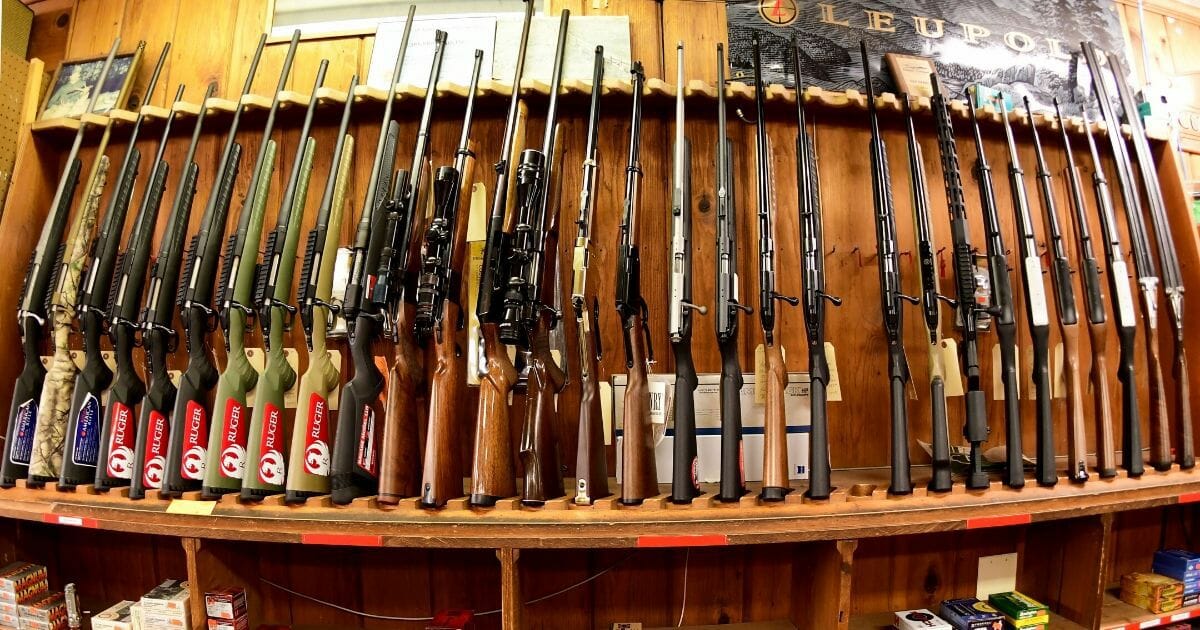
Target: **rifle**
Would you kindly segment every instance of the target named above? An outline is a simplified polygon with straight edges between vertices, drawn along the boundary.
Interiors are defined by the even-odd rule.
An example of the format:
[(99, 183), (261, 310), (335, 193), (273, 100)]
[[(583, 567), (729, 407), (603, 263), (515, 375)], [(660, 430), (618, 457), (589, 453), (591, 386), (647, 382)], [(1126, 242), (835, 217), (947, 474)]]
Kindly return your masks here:
[[(40, 359), (40, 346), (48, 314), (48, 292), (61, 255), (60, 242), (70, 215), (70, 207), (79, 179), (81, 164), (78, 154), (89, 123), (86, 116), (81, 116), (79, 128), (69, 151), (37, 243), (29, 261), (23, 283), (21, 300), (17, 314), (24, 358), (23, 368), (15, 382), (6, 432), (3, 460), (0, 464), (0, 487), (13, 487), (18, 478), (26, 478), (32, 454), (35, 425), (39, 410), (38, 404), (46, 373)], [(98, 79), (102, 83), (107, 77), (120, 42), (119, 38), (113, 42)], [(90, 112), (94, 109), (100, 92), (93, 93), (86, 110)]]
[[(932, 476), (927, 488), (933, 492), (949, 492), (953, 486), (951, 469), (947, 405), (945, 390), (946, 368), (943, 362), (941, 321), (939, 300), (943, 298), (940, 291), (929, 206), (928, 185), (924, 168), (922, 149), (918, 143), (908, 94), (900, 94), (904, 106), (913, 215), (918, 263), (917, 269), (922, 291), (921, 304), (928, 345), (931, 416)], [(951, 218), (962, 214), (964, 207), (960, 205), (951, 211)], [(930, 102), (936, 120), (938, 116), (937, 103)], [(973, 324), (969, 329), (964, 326), (964, 332), (974, 332)], [(935, 88), (933, 99), (940, 97)], [(939, 141), (941, 137), (941, 127), (939, 123)], [(940, 142), (939, 149), (945, 154)], [(972, 275), (972, 295), (974, 284)]]
[[(415, 11), (414, 4), (410, 10), (388, 90), (370, 178), (353, 245), (350, 277), (343, 304), (343, 316), (347, 324), (354, 377), (343, 386), (330, 466), (331, 498), (335, 504), (347, 504), (356, 497), (375, 493), (378, 485), (378, 463), (376, 440), (376, 418), (383, 415), (379, 396), (383, 389), (383, 375), (375, 363), (372, 346), (385, 315), (372, 306), (364, 293), (368, 288), (367, 271), (377, 269), (382, 242), (386, 208), (389, 194), (399, 126), (392, 118), (396, 87), (402, 71)], [(409, 487), (403, 493), (406, 497), (415, 494), (415, 488)], [(391, 497), (383, 496), (384, 503)]]
[(561, 13), (542, 148), (522, 150), (517, 167), (515, 182), (516, 225), (510, 246), (503, 302), (503, 313), (498, 329), (500, 342), (516, 345), (525, 356), (528, 368), (525, 413), (518, 451), (524, 469), (523, 504), (539, 505), (564, 493), (555, 432), (547, 417), (555, 411), (555, 396), (566, 384), (566, 374), (556, 362), (550, 351), (550, 331), (557, 326), (560, 315), (555, 303), (557, 280), (557, 198), (551, 199), (559, 183), (559, 174), (556, 168), (558, 93), (560, 88), (569, 17), (569, 10)]
[(1091, 232), (1088, 222), (1082, 188), (1071, 145), (1057, 99), (1054, 99), (1056, 116), (1067, 161), (1066, 171), (1070, 194), (1069, 199), (1073, 214), (1077, 249), (1080, 265), (1080, 274), (1092, 352), (1090, 383), (1094, 398), (1095, 414), (1095, 431), (1097, 447), (1097, 472), (1102, 478), (1114, 476), (1116, 472), (1111, 413), (1109, 406), (1109, 392), (1107, 358), (1107, 320), (1100, 280), (1100, 266), (1096, 258)]
[(766, 368), (766, 405), (764, 414), (763, 479), (760, 497), (763, 501), (782, 501), (791, 490), (788, 477), (787, 428), (784, 404), (788, 377), (783, 355), (782, 342), (776, 343), (777, 324), (775, 302), (780, 301), (797, 307), (799, 299), (781, 294), (775, 289), (775, 248), (773, 179), (770, 171), (771, 155), (766, 125), (765, 102), (765, 89), (761, 77), (760, 42), (756, 33), (753, 38), (755, 101), (757, 205), (759, 244), (759, 318), (763, 333)]
[[(163, 132), (153, 170), (125, 251), (118, 261), (119, 271), (111, 285), (108, 311), (111, 319), (110, 331), (115, 349), (116, 374), (109, 392), (99, 439), (99, 455), (94, 480), (94, 488), (104, 490), (129, 485), (133, 477), (134, 453), (139, 405), (148, 391), (134, 365), (133, 348), (143, 341), (152, 341), (158, 345), (173, 345), (175, 340), (170, 299), (160, 300), (164, 282), (178, 282), (178, 264), (169, 272), (167, 259), (181, 246), (169, 240), (179, 230), (186, 229), (198, 172), (194, 159), (207, 109), (201, 106), (185, 158), (158, 260), (153, 266), (147, 311), (158, 324), (148, 338), (139, 339), (136, 334), (142, 328), (138, 313), (154, 234), (169, 167), (163, 156), (174, 113)], [(159, 353), (157, 347), (148, 349), (156, 360), (150, 375), (155, 378), (156, 398), (164, 398), (163, 388), (170, 384), (169, 377), (164, 381), (166, 349)], [(204, 101), (214, 93), (216, 84), (209, 84)], [(174, 285), (167, 284), (165, 295), (174, 295)]]
[[(1123, 451), (1132, 447), (1140, 454), (1140, 425), (1137, 386), (1134, 369), (1136, 318), (1127, 264), (1123, 256), (1121, 239), (1111, 196), (1101, 160), (1091, 129), (1085, 108), (1081, 111), (1092, 164), (1092, 188), (1101, 222), (1101, 231), (1109, 270), (1108, 275), (1109, 290), (1114, 302), (1113, 312), (1117, 328), (1119, 351), (1117, 377), (1122, 386)], [(1102, 414), (1099, 419), (1107, 425), (1107, 431), (1098, 431), (1098, 468), (1101, 478), (1116, 476), (1116, 468), (1111, 423)], [(1097, 354), (1103, 359), (1103, 344), (1096, 344), (1094, 331), (1092, 349), (1095, 363)], [(1123, 465), (1134, 465), (1138, 471), (1142, 470), (1141, 457), (1125, 459)], [(1106, 394), (1102, 401), (1107, 410), (1108, 399)], [(1098, 364), (1094, 363), (1093, 370), (1094, 375)], [(1096, 395), (1101, 395), (1098, 389)]]
[[(475, 162), (471, 132), (476, 94), (483, 56), (482, 50), (476, 50), (461, 136), (453, 165), (439, 167), (433, 180), (434, 213), (425, 232), (420, 254), (421, 272), (416, 284), (415, 333), (420, 341), (433, 340), (435, 360), (431, 370), (429, 393), (429, 414), (423, 474), (421, 504), (427, 507), (440, 507), (450, 498), (463, 495), (462, 464), (460, 453), (460, 406), (467, 395), (465, 354), (458, 339), (465, 323), (461, 308), (462, 269), (466, 259), (466, 240)], [(408, 411), (389, 406), (389, 413)], [(383, 469), (386, 474), (388, 459), (384, 459)], [(401, 397), (388, 396), (389, 402)]]
[(1036, 427), (1036, 479), (1039, 485), (1048, 486), (1056, 483), (1051, 396), (1049, 376), (1049, 318), (1046, 306), (1046, 293), (1041, 262), (1037, 249), (1036, 237), (1021, 167), (1004, 98), (998, 98), (1009, 155), (1009, 181), (1017, 230), (1026, 316), (1032, 340), (1033, 366), (1033, 379), (1035, 391)]
[[(253, 305), (263, 328), (266, 362), (257, 382), (255, 400), (248, 431), (246, 462), (254, 466), (252, 474), (244, 475), (240, 496), (243, 501), (255, 501), (282, 491), (286, 480), (286, 432), (283, 415), (285, 393), (296, 383), (297, 374), (288, 362), (282, 335), (290, 326), (294, 308), (290, 305), (292, 281), (301, 222), (303, 218), (316, 143), (310, 134), (318, 99), (317, 91), (322, 87), (329, 62), (323, 58), (319, 65), (286, 187), (282, 198), (275, 228), (267, 236), (263, 261), (253, 279)], [(258, 249), (256, 236), (247, 240), (247, 248)], [(243, 256), (255, 257), (256, 251), (243, 250)], [(253, 216), (250, 223), (261, 226), (261, 219)], [(271, 168), (265, 168), (264, 175), (271, 173)]]
[[(237, 107), (218, 171), (229, 178), (230, 188), (213, 188), (199, 232), (193, 238), (184, 275), (191, 279), (183, 289), (181, 305), (189, 356), (188, 367), (181, 381), (182, 401), (176, 405), (175, 421), (181, 429), (184, 418), (200, 432), (190, 429), (189, 448), (198, 448), (203, 462), (199, 478), (202, 497), (211, 498), (239, 490), (245, 473), (248, 415), (246, 393), (256, 385), (258, 374), (246, 357), (244, 334), (248, 317), (254, 313), (249, 308), (262, 214), (252, 221), (253, 205), (269, 181), (271, 169), (263, 167), (279, 103), (279, 94), (286, 86), (298, 41), (298, 30), (289, 45), (264, 129), (236, 229), (229, 240), (217, 290), (219, 312), (210, 307), (220, 247), (233, 191), (232, 184), (240, 167), (241, 146), (234, 141), (243, 107)], [(227, 356), (225, 369), (218, 373), (206, 335), (215, 328), (218, 318), (223, 331)], [(249, 92), (261, 53), (264, 35), (247, 76), (242, 95)], [(176, 486), (167, 490), (193, 488), (197, 475), (191, 473)], [(172, 451), (172, 461), (181, 459), (181, 452)], [(267, 199), (264, 189), (262, 203)]]
[(502, 284), (505, 279), (506, 253), (509, 249), (510, 237), (505, 231), (506, 212), (511, 202), (513, 169), (516, 131), (523, 120), (524, 110), (520, 100), (521, 81), (534, 5), (533, 0), (525, 0), (525, 13), (505, 129), (498, 161), (495, 166), (497, 176), (483, 255), (476, 310), (481, 338), (480, 389), (473, 454), (470, 505), (490, 508), (499, 499), (517, 494), (511, 445), (508, 399), (518, 375), (499, 337), (499, 325), (503, 318)]
[(995, 321), (998, 345), (1000, 349), (1001, 377), (1004, 395), (1007, 470), (1003, 483), (1010, 488), (1022, 488), (1025, 482), (1017, 364), (1015, 306), (1007, 260), (1007, 250), (1004, 243), (995, 196), (991, 169), (987, 162), (981, 133), (974, 106), (974, 94), (968, 91), (969, 112), (973, 130), (977, 157), (973, 171), (978, 184), (985, 234), (989, 276), (992, 289), (992, 301), (989, 310)]
[[(935, 74), (931, 74), (933, 93), (931, 104), (939, 138), (939, 151), (949, 210), (954, 259), (956, 295), (955, 305), (962, 323), (962, 340), (959, 356), (963, 372), (966, 376), (965, 411), (963, 434), (970, 446), (970, 457), (966, 483), (967, 489), (983, 489), (989, 486), (989, 478), (982, 468), (980, 444), (987, 439), (989, 432), (986, 414), (986, 397), (983, 391), (978, 345), (977, 317), (981, 308), (975, 303), (976, 282), (974, 272), (974, 249), (969, 240), (970, 233), (966, 213), (966, 205), (957, 153), (956, 141), (947, 103)], [(929, 266), (925, 265), (926, 252), (920, 252), (922, 259), (921, 274), (937, 274), (932, 258), (928, 258)]]
[[(1130, 125), (1134, 152), (1145, 191), (1162, 271), (1162, 281), (1173, 336), (1175, 357), (1172, 372), (1176, 385), (1176, 416), (1178, 423), (1177, 444), (1175, 459), (1181, 469), (1189, 469), (1195, 467), (1195, 461), (1188, 375), (1184, 342), (1184, 290), (1179, 261), (1167, 215), (1156, 166), (1136, 102), (1127, 81), (1127, 76), (1118, 56), (1106, 53), (1126, 122)], [(1164, 400), (1166, 390), (1159, 390)], [(1094, 44), (1088, 43), (1089, 47), (1095, 49)], [(1097, 67), (1092, 73), (1100, 72)]]
[[(1123, 200), (1138, 280), (1142, 316), (1145, 324), (1147, 367), (1150, 386), (1150, 463), (1157, 470), (1167, 470), (1171, 464), (1168, 423), (1158, 337), (1158, 302), (1159, 280), (1151, 252), (1142, 210), (1141, 199), (1136, 187), (1130, 159), (1099, 63), (1098, 54), (1093, 46), (1083, 45), (1083, 52), (1093, 78), (1092, 82), (1102, 116), (1108, 128), (1108, 136), (1117, 168), (1119, 189)], [(1144, 470), (1139, 424), (1135, 422), (1130, 426), (1127, 422), (1138, 419), (1133, 416), (1125, 419), (1122, 448), (1122, 465), (1130, 476), (1140, 476)], [(1133, 382), (1132, 363), (1127, 376), (1131, 388)], [(1097, 161), (1097, 173), (1103, 173)], [(1117, 372), (1120, 379), (1123, 367)]]
[[(140, 163), (140, 153), (136, 146), (145, 110), (139, 108), (117, 178), (117, 188), (110, 198), (103, 222), (90, 247), (91, 263), (85, 270), (76, 302), (80, 326), (84, 341), (85, 365), (76, 378), (65, 434), (66, 438), (57, 489), (67, 490), (94, 480), (99, 448), (99, 431), (104, 414), (101, 398), (112, 382), (113, 372), (104, 361), (100, 342), (108, 322), (109, 289), (118, 259), (121, 237)], [(145, 92), (146, 99), (152, 96), (170, 47), (168, 42), (161, 52)], [(164, 134), (154, 161), (156, 171), (165, 149), (165, 142), (175, 115), (173, 110), (165, 124)], [(147, 192), (154, 187), (156, 173), (152, 171)], [(180, 85), (175, 102), (181, 100), (184, 88)], [(160, 180), (158, 194), (162, 193)]]
[(721, 440), (720, 484), (718, 498), (721, 502), (736, 502), (746, 493), (743, 456), (740, 392), (743, 382), (738, 345), (738, 313), (752, 314), (752, 308), (739, 303), (739, 280), (737, 272), (737, 232), (733, 170), (732, 145), (728, 135), (725, 97), (725, 61), (723, 45), (717, 44), (717, 102), (718, 134), (715, 158), (717, 209), (716, 247), (717, 255), (716, 296), (716, 330), (722, 362), (720, 386)]
[(888, 343), (891, 411), (891, 484), (888, 491), (890, 495), (904, 495), (912, 492), (908, 447), (908, 428), (906, 390), (910, 375), (903, 343), (903, 302), (918, 303), (919, 299), (903, 294), (897, 248), (891, 182), (885, 145), (879, 127), (869, 62), (865, 42), (860, 42), (863, 63), (871, 130), (870, 151), (876, 231), (879, 276), (884, 328)]
[(579, 505), (589, 505), (596, 499), (609, 496), (603, 421), (598, 379), (599, 362), (602, 351), (598, 327), (599, 305), (595, 296), (590, 308), (586, 301), (587, 279), (596, 195), (598, 160), (599, 107), (603, 81), (604, 65), (603, 46), (596, 46), (588, 123), (587, 144), (585, 150), (573, 261), (572, 306), (576, 321), (577, 340), (579, 345), (579, 375), (580, 391), (579, 428), (576, 465), (577, 488), (574, 502)]
[(701, 494), (697, 472), (696, 417), (694, 395), (698, 382), (691, 349), (691, 311), (707, 314), (707, 308), (692, 303), (691, 262), (691, 232), (690, 145), (685, 135), (684, 102), (684, 54), (682, 40), (677, 47), (677, 83), (672, 206), (672, 262), (671, 266), (669, 332), (675, 359), (673, 471), (671, 500), (676, 504), (685, 504)]
[[(33, 447), (28, 469), (28, 484), (36, 486), (59, 479), (72, 393), (72, 385), (78, 372), (69, 345), (81, 278), (107, 177), (109, 161), (105, 153), (112, 129), (113, 118), (107, 117), (88, 176), (80, 209), (72, 220), (54, 276), (54, 287), (48, 299), (47, 310), (51, 318), (53, 356), (43, 384), (39, 402), (36, 424), (33, 430)], [(134, 58), (138, 60), (145, 45), (145, 41), (139, 42)]]
[[(421, 232), (421, 223), (424, 219), (428, 192), (423, 184), (428, 152), (429, 130), (438, 78), (440, 74), (446, 38), (445, 32), (437, 31), (435, 35), (435, 50), (410, 170), (397, 169), (383, 227), (383, 243), (376, 272), (368, 281), (373, 288), (370, 298), (373, 306), (382, 313), (385, 333), (393, 340), (393, 355), (387, 378), (387, 392), (383, 404), (383, 432), (378, 454), (380, 495), (385, 496), (385, 503), (412, 486), (420, 463), (418, 393), (423, 380), (422, 357), (414, 336), (415, 298), (414, 276), (410, 272), (415, 247), (413, 241)], [(372, 399), (359, 396), (358, 405), (376, 404)], [(365, 453), (374, 449), (374, 442), (368, 447), (360, 442), (359, 451)]]
[(648, 379), (647, 374), (648, 364), (654, 361), (648, 322), (648, 308), (641, 292), (640, 273), (638, 212), (640, 203), (642, 169), (639, 155), (642, 123), (642, 95), (645, 79), (641, 62), (634, 62), (632, 67), (633, 83), (632, 121), (623, 210), (619, 233), (616, 304), (622, 323), (628, 381), (623, 403), (623, 458), (621, 488), (621, 504), (638, 505), (647, 497), (658, 494), (657, 477), (653, 448), (653, 434), (650, 424)]
[(819, 500), (827, 499), (831, 493), (826, 390), (831, 376), (824, 348), (825, 338), (825, 301), (840, 307), (841, 299), (826, 293), (819, 172), (816, 163), (815, 146), (807, 128), (800, 49), (797, 41), (793, 41), (793, 59), (795, 67), (798, 123), (797, 132), (797, 173), (800, 241), (801, 247), (801, 295), (807, 339), (810, 380), (810, 471), (808, 497)]
[(354, 75), (350, 82), (327, 179), (314, 228), (309, 232), (299, 280), (298, 306), (308, 351), (308, 368), (300, 378), (299, 407), (293, 428), (286, 480), (286, 502), (302, 504), (308, 497), (329, 493), (330, 425), (333, 421), (329, 399), (340, 382), (340, 366), (334, 364), (326, 343), (327, 330), (339, 311), (331, 302), (334, 269), (337, 255), (338, 239), (343, 218), (346, 192), (353, 163), (354, 140), (348, 131), (359, 76)]
[(1068, 463), (1067, 478), (1073, 482), (1082, 483), (1087, 480), (1087, 444), (1084, 429), (1083, 408), (1078, 346), (1079, 338), (1078, 312), (1071, 277), (1072, 272), (1063, 238), (1063, 234), (1053, 194), (1053, 180), (1046, 164), (1038, 131), (1032, 117), (1029, 101), (1024, 97), (1026, 115), (1034, 142), (1037, 170), (1038, 188), (1046, 223), (1046, 230), (1051, 258), (1051, 281), (1055, 295), (1063, 347), (1063, 357), (1067, 394)]

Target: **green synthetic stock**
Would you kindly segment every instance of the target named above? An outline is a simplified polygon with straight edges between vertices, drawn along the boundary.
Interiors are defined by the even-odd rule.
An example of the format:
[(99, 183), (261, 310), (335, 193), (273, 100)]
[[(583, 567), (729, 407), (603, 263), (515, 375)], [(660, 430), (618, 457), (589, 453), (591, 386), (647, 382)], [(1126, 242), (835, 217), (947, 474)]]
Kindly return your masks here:
[(316, 295), (319, 304), (314, 307), (314, 319), (307, 370), (300, 379), (299, 404), (293, 428), (286, 487), (290, 500), (295, 501), (305, 497), (330, 493), (330, 453), (332, 446), (332, 430), (329, 400), (340, 384), (340, 367), (334, 363), (326, 345), (327, 325), (330, 314), (329, 308), (321, 305), (331, 299), (338, 243), (345, 207), (345, 198), (350, 174), (353, 169), (354, 138), (348, 133), (345, 138), (342, 156), (336, 171), (333, 197), (327, 227), (327, 236), (321, 254)]
[[(247, 498), (283, 491), (285, 479), (286, 435), (283, 416), (285, 394), (296, 384), (297, 374), (288, 362), (284, 346), (285, 310), (277, 305), (271, 309), (267, 355), (265, 367), (258, 380), (255, 405), (251, 418), (246, 453), (246, 462), (249, 467), (242, 480), (242, 497)], [(274, 298), (285, 304), (291, 299), (292, 279), (303, 211), (312, 169), (316, 143), (312, 137), (307, 137), (285, 236)]]
[[(247, 394), (259, 380), (258, 372), (249, 362), (245, 346), (246, 313), (238, 308), (232, 308), (228, 315), (229, 321), (227, 365), (219, 376), (214, 402), (203, 485), (205, 495), (236, 491), (241, 487), (244, 467), (247, 460), (245, 450), (248, 423), (246, 403)], [(251, 200), (250, 217), (244, 247), (240, 258), (234, 296), (239, 304), (249, 304), (256, 275), (254, 271), (269, 189), (267, 185), (251, 186), (256, 196)], [(273, 173), (277, 146), (274, 140), (269, 140), (262, 166), (255, 175), (255, 180), (264, 181)]]

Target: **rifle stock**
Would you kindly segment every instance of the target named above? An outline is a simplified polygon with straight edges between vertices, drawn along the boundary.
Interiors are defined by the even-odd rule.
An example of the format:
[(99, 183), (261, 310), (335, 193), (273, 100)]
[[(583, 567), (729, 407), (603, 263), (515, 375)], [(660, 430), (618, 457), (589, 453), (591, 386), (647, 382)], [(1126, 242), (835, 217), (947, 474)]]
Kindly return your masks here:
[(581, 362), (580, 387), (580, 399), (576, 469), (577, 488), (576, 503), (586, 505), (611, 494), (609, 489), (601, 401), (598, 380), (598, 365), (599, 353), (598, 330), (594, 328), (599, 310), (598, 301), (594, 301), (591, 313), (585, 305), (577, 324)]
[(695, 391), (698, 386), (698, 379), (691, 351), (691, 333), (689, 329), (683, 338), (672, 344), (675, 360), (675, 377), (673, 403), (674, 430), (675, 434), (673, 460), (672, 502), (686, 504), (701, 493), (698, 480), (697, 461), (697, 447), (695, 437)]
[(1073, 481), (1081, 482), (1087, 480), (1087, 442), (1084, 428), (1083, 391), (1081, 379), (1081, 370), (1078, 352), (1079, 342), (1079, 333), (1078, 326), (1063, 326), (1062, 336), (1064, 363), (1063, 367), (1067, 391), (1068, 462), (1067, 477)]
[(1092, 357), (1091, 373), (1089, 377), (1094, 399), (1095, 417), (1095, 431), (1097, 454), (1097, 472), (1101, 478), (1109, 478), (1116, 475), (1116, 469), (1112, 411), (1110, 405), (1109, 370), (1107, 357), (1108, 349), (1107, 324), (1102, 322), (1089, 324), (1089, 334)]
[(1033, 348), (1033, 379), (1036, 399), (1037, 417), (1044, 419), (1036, 424), (1035, 448), (1037, 453), (1035, 471), (1038, 484), (1047, 486), (1055, 484), (1057, 480), (1052, 418), (1052, 394), (1049, 377), (1049, 331), (1047, 326), (1033, 326), (1030, 331)]
[(647, 356), (641, 332), (644, 324), (642, 314), (635, 314), (627, 319), (625, 324), (629, 353), (627, 386), (623, 402), (623, 469), (621, 489), (621, 503), (628, 505), (641, 504), (644, 499), (658, 494), (657, 476), (654, 455), (654, 446), (649, 404), (650, 396), (646, 364)]
[(519, 376), (499, 337), (498, 324), (480, 322), (480, 333), (484, 361), (481, 370), (477, 420), (472, 471), (472, 487), (470, 503), (476, 506), (493, 506), (499, 499), (516, 495), (516, 489), (510, 423), (509, 395)]
[(744, 466), (744, 449), (742, 437), (741, 408), (740, 394), (743, 383), (743, 378), (737, 350), (737, 337), (733, 337), (720, 343), (720, 351), (722, 364), (720, 383), (721, 435), (721, 465), (720, 486), (718, 497), (723, 502), (739, 501), (746, 492)]
[(766, 376), (766, 403), (764, 413), (764, 437), (763, 452), (764, 464), (763, 487), (763, 499), (767, 501), (781, 501), (790, 489), (788, 476), (787, 425), (784, 403), (788, 377), (781, 344), (777, 342), (765, 346)]
[[(1150, 444), (1149, 463), (1157, 471), (1165, 471), (1170, 469), (1172, 465), (1169, 419), (1166, 403), (1167, 395), (1161, 363), (1159, 328), (1155, 320), (1146, 320), (1144, 327), (1150, 403)], [(1146, 291), (1141, 291), (1143, 313), (1158, 307), (1149, 301), (1156, 299)]]
[[(519, 453), (524, 473), (524, 484), (522, 490), (522, 504), (537, 506), (548, 500), (562, 496), (564, 491), (553, 421), (556, 413), (555, 396), (565, 386), (566, 374), (556, 363), (549, 346), (549, 333), (555, 323), (553, 315), (543, 311), (538, 317), (538, 323), (530, 337), (531, 348), (528, 357), (528, 371), (524, 421), (519, 449)], [(552, 266), (546, 271), (553, 272)]]
[(1180, 419), (1177, 440), (1181, 446), (1177, 458), (1180, 467), (1184, 469), (1194, 468), (1195, 464), (1194, 449), (1191, 445), (1194, 439), (1191, 422), (1190, 393), (1190, 387), (1182, 336), (1182, 329), (1180, 328), (1175, 339), (1175, 358), (1172, 374), (1175, 381), (1176, 405)]

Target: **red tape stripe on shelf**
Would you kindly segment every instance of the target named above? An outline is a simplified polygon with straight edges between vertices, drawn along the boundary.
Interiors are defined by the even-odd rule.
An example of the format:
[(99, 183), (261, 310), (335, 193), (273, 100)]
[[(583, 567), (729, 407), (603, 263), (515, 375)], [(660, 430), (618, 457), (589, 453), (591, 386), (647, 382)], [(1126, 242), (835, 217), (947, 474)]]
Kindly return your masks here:
[(1030, 514), (1018, 514), (1002, 516), (970, 518), (966, 520), (966, 529), (976, 529), (998, 527), (1003, 527), (1017, 525), (1022, 525), (1031, 523), (1032, 519)]
[(96, 519), (88, 517), (79, 517), (59, 515), (57, 514), (47, 513), (43, 515), (43, 522), (53, 524), (89, 528), (97, 528), (98, 526)]
[(1153, 628), (1170, 623), (1196, 618), (1200, 615), (1200, 609), (1194, 609), (1160, 616), (1156, 618), (1128, 623), (1123, 626), (1115, 626), (1123, 630), (1142, 630), (1148, 628)]
[(307, 533), (301, 535), (301, 543), (315, 545), (374, 547), (383, 547), (383, 537), (379, 535), (364, 535), (321, 533)]
[(1178, 503), (1181, 504), (1200, 502), (1200, 492), (1193, 492), (1189, 493), (1180, 494), (1178, 498)]
[(637, 547), (642, 548), (694, 547), (703, 546), (723, 546), (728, 544), (728, 537), (723, 534), (701, 534), (697, 535), (642, 535), (637, 538)]

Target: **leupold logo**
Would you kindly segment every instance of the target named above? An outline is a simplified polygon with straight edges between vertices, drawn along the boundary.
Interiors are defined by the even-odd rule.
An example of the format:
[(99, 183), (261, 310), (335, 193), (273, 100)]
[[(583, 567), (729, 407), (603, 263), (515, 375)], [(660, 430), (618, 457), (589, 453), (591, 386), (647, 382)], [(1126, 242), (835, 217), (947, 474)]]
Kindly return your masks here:
[(126, 479), (130, 479), (132, 475), (130, 467), (133, 456), (132, 450), (127, 446), (118, 446), (110, 453), (107, 469), (109, 475), (116, 478)]
[(243, 478), (246, 455), (245, 448), (237, 444), (229, 444), (222, 452), (220, 460), (221, 464), (221, 471), (226, 477), (239, 479)]
[(143, 478), (143, 482), (147, 487), (156, 489), (161, 487), (163, 475), (165, 460), (163, 456), (159, 455), (154, 457), (146, 463)]
[(192, 446), (183, 455), (181, 462), (181, 472), (183, 477), (192, 480), (202, 480), (205, 467), (205, 449), (200, 446)]
[(321, 475), (329, 475), (330, 455), (328, 445), (323, 441), (316, 441), (308, 445), (305, 452), (305, 471), (310, 474)]
[(258, 468), (260, 480), (265, 483), (275, 485), (282, 485), (285, 481), (282, 457), (279, 451), (269, 451), (261, 457)]

